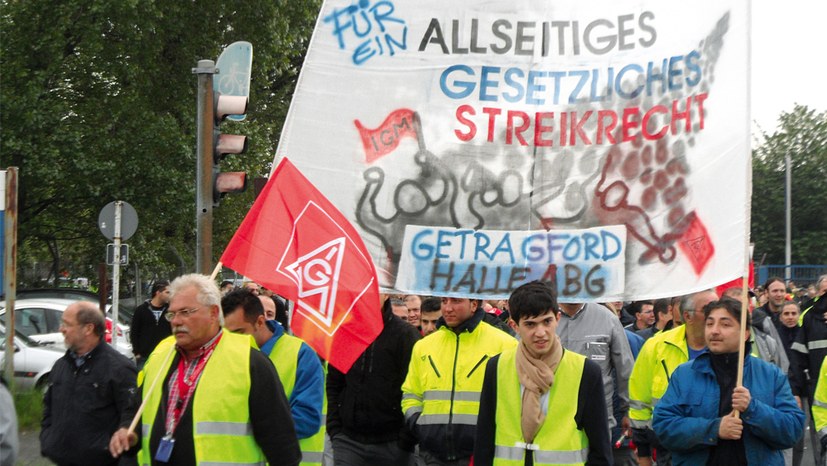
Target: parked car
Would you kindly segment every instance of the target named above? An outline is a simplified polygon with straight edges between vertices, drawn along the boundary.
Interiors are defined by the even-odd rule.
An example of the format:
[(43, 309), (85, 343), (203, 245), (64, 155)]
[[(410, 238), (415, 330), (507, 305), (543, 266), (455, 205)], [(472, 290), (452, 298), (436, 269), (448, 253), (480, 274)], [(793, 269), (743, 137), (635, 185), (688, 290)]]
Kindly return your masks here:
[[(40, 299), (21, 299), (15, 301), (15, 330), (32, 339), (41, 343), (49, 344), (61, 349), (65, 348), (63, 336), (59, 330), (63, 312), (67, 306), (78, 301), (74, 299), (56, 298), (44, 298)], [(129, 334), (129, 327), (119, 323), (115, 328), (117, 332), (116, 349), (129, 358), (133, 358), (131, 346), (128, 340)], [(5, 302), (0, 302), (0, 323), (5, 324), (6, 315)], [(107, 316), (107, 331), (112, 332), (112, 322), (111, 317)], [(107, 335), (107, 342), (111, 342), (111, 335)]]
[[(39, 388), (45, 388), (51, 368), (58, 359), (63, 356), (65, 351), (50, 345), (44, 345), (16, 331), (14, 341), (14, 377), (16, 386), (23, 389)], [(6, 328), (0, 325), (0, 368), (5, 364), (6, 347)]]
[[(97, 294), (87, 290), (72, 288), (38, 288), (36, 289), (29, 289), (17, 290), (16, 295), (16, 300), (43, 299), (62, 299), (72, 301), (88, 301), (96, 304), (100, 302), (99, 296)], [(122, 327), (130, 325), (135, 306), (133, 298), (122, 298), (119, 303), (119, 312), (118, 321)], [(107, 304), (107, 315), (111, 318), (112, 314), (111, 309), (111, 304)], [(0, 300), (0, 307), (4, 304)]]

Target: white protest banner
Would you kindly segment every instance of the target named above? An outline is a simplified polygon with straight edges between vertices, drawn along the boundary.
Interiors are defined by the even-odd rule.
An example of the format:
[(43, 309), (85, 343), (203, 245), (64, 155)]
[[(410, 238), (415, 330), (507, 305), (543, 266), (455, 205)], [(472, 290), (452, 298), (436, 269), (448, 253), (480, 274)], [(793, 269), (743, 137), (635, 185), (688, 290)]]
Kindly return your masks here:
[[(404, 249), (425, 226), (437, 232), (474, 231), (493, 239), (509, 232), (520, 239), (542, 231), (576, 235), (593, 228), (609, 231), (624, 228), (623, 267), (611, 266), (611, 271), (624, 270), (622, 299), (638, 299), (671, 296), (715, 286), (743, 275), (749, 218), (748, 9), (747, 0), (657, 1), (472, 1), (328, 0), (323, 5), (275, 157), (288, 157), (358, 228), (374, 261), (382, 288), (423, 294), (444, 293), (415, 279), (423, 260), (409, 262)], [(597, 287), (568, 299), (562, 292), (566, 281), (556, 283), (562, 301), (603, 300), (616, 296), (616, 287)], [(510, 290), (500, 289), (485, 296), (506, 296)], [(553, 262), (560, 272), (566, 262)]]

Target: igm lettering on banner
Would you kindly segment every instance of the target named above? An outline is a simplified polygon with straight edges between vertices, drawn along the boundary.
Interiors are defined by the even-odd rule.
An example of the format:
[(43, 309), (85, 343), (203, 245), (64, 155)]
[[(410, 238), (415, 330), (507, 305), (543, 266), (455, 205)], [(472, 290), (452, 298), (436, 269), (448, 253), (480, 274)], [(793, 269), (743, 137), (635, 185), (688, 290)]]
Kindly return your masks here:
[[(561, 296), (602, 296), (607, 290), (607, 281), (618, 275), (617, 267), (623, 267), (625, 236), (608, 229), (536, 232), (487, 232), (483, 231), (429, 228), (406, 232), (406, 243), (410, 234), (409, 249), (414, 288), (427, 288), (441, 292), (464, 292), (474, 294), (505, 294), (525, 281), (536, 280), (558, 283)], [(411, 267), (403, 267), (400, 271), (404, 283), (409, 276), (403, 271)]]

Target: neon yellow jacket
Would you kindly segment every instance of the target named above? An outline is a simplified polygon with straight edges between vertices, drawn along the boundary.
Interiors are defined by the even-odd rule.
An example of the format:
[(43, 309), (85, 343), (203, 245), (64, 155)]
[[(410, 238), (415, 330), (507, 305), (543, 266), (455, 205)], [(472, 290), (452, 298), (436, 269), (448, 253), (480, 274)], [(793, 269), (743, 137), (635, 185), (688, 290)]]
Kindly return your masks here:
[(656, 334), (645, 343), (640, 352), (633, 368), (629, 383), (630, 405), (629, 416), (633, 428), (651, 428), (652, 414), (655, 406), (666, 391), (672, 373), (679, 365), (688, 361), (689, 357), (686, 339), (686, 326), (682, 325), (674, 329)]
[(473, 317), (458, 327), (459, 333), (444, 325), (435, 332), (416, 343), (414, 347), (406, 379), (402, 386), (403, 396), (401, 404), (407, 425), (419, 438), (421, 448), (446, 461), (470, 457), (473, 451), (475, 429), (479, 407), (479, 400), (487, 361), (504, 350), (516, 347), (517, 340), (506, 333), (482, 321), (482, 310), (477, 310)]
[(823, 360), (821, 367), (817, 383), (813, 402), (812, 411), (815, 424), (820, 439), (823, 439), (827, 434), (827, 364)]

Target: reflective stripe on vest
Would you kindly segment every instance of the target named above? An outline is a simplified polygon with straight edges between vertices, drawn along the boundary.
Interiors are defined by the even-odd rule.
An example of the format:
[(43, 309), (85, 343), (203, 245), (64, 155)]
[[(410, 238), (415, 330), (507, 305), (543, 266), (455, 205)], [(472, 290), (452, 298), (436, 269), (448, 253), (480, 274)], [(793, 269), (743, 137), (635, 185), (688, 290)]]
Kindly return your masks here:
[[(435, 400), (450, 401), (452, 394), (451, 390), (431, 390), (429, 391), (425, 391), (423, 395), (424, 400), (435, 401)], [(453, 394), (453, 401), (463, 401), (480, 402), (480, 392), (466, 391), (458, 391)]]
[(651, 405), (637, 400), (630, 400), (630, 408), (637, 409), (647, 409), (647, 408), (651, 409)]
[[(546, 451), (538, 450), (534, 451), (534, 464), (585, 464), (588, 454), (588, 448), (577, 451)], [(521, 465), (525, 463), (525, 458), (526, 448), (522, 447), (508, 447), (497, 445), (495, 449), (495, 458), (503, 458), (509, 461), (515, 461)], [(494, 464), (501, 464), (496, 459)]]
[(497, 394), (495, 446), (495, 454), (494, 465), (524, 466), (526, 451), (532, 451), (535, 465), (540, 466), (585, 464), (588, 453), (588, 439), (583, 431), (578, 429), (574, 418), (578, 408), (578, 399), (583, 370), (586, 358), (570, 351), (565, 351), (562, 359), (555, 373), (554, 383), (549, 391), (547, 421), (539, 429), (532, 444), (527, 445), (522, 435), (521, 420), (522, 394), (516, 370), (516, 349), (504, 350), (500, 357), (497, 369)]
[(447, 425), (450, 418), (452, 424), (469, 425), (476, 425), (478, 415), (468, 414), (422, 414), (417, 422), (420, 425)]
[[(303, 343), (301, 339), (284, 333), (276, 342), (269, 356), (275, 366), (285, 391), (286, 396), (289, 402), (295, 385), (298, 355)], [(302, 453), (301, 465), (306, 466), (316, 465), (321, 466), (326, 427), (324, 421), (317, 433), (309, 437), (299, 440), (299, 446)], [(327, 401), (325, 389), (324, 391), (322, 417), (325, 418)]]
[(827, 348), (827, 340), (815, 340), (807, 342), (807, 346), (808, 350), (822, 349)]
[[(222, 464), (265, 465), (264, 456), (252, 435), (252, 430), (249, 424), (250, 360), (250, 351), (254, 344), (252, 337), (224, 331), (200, 378), (191, 402), (193, 423), (192, 430), (196, 464), (201, 465)], [(142, 425), (143, 436), (139, 458), (140, 464), (150, 464), (152, 455), (149, 445), (156, 416), (159, 411), (163, 390), (161, 385), (169, 372), (174, 358), (169, 358), (166, 365), (162, 367), (163, 360), (169, 351), (174, 351), (175, 339), (170, 337), (161, 342), (148, 360), (144, 369), (146, 376), (143, 387), (143, 396), (146, 402)], [(146, 393), (157, 376), (161, 378), (152, 393)]]

